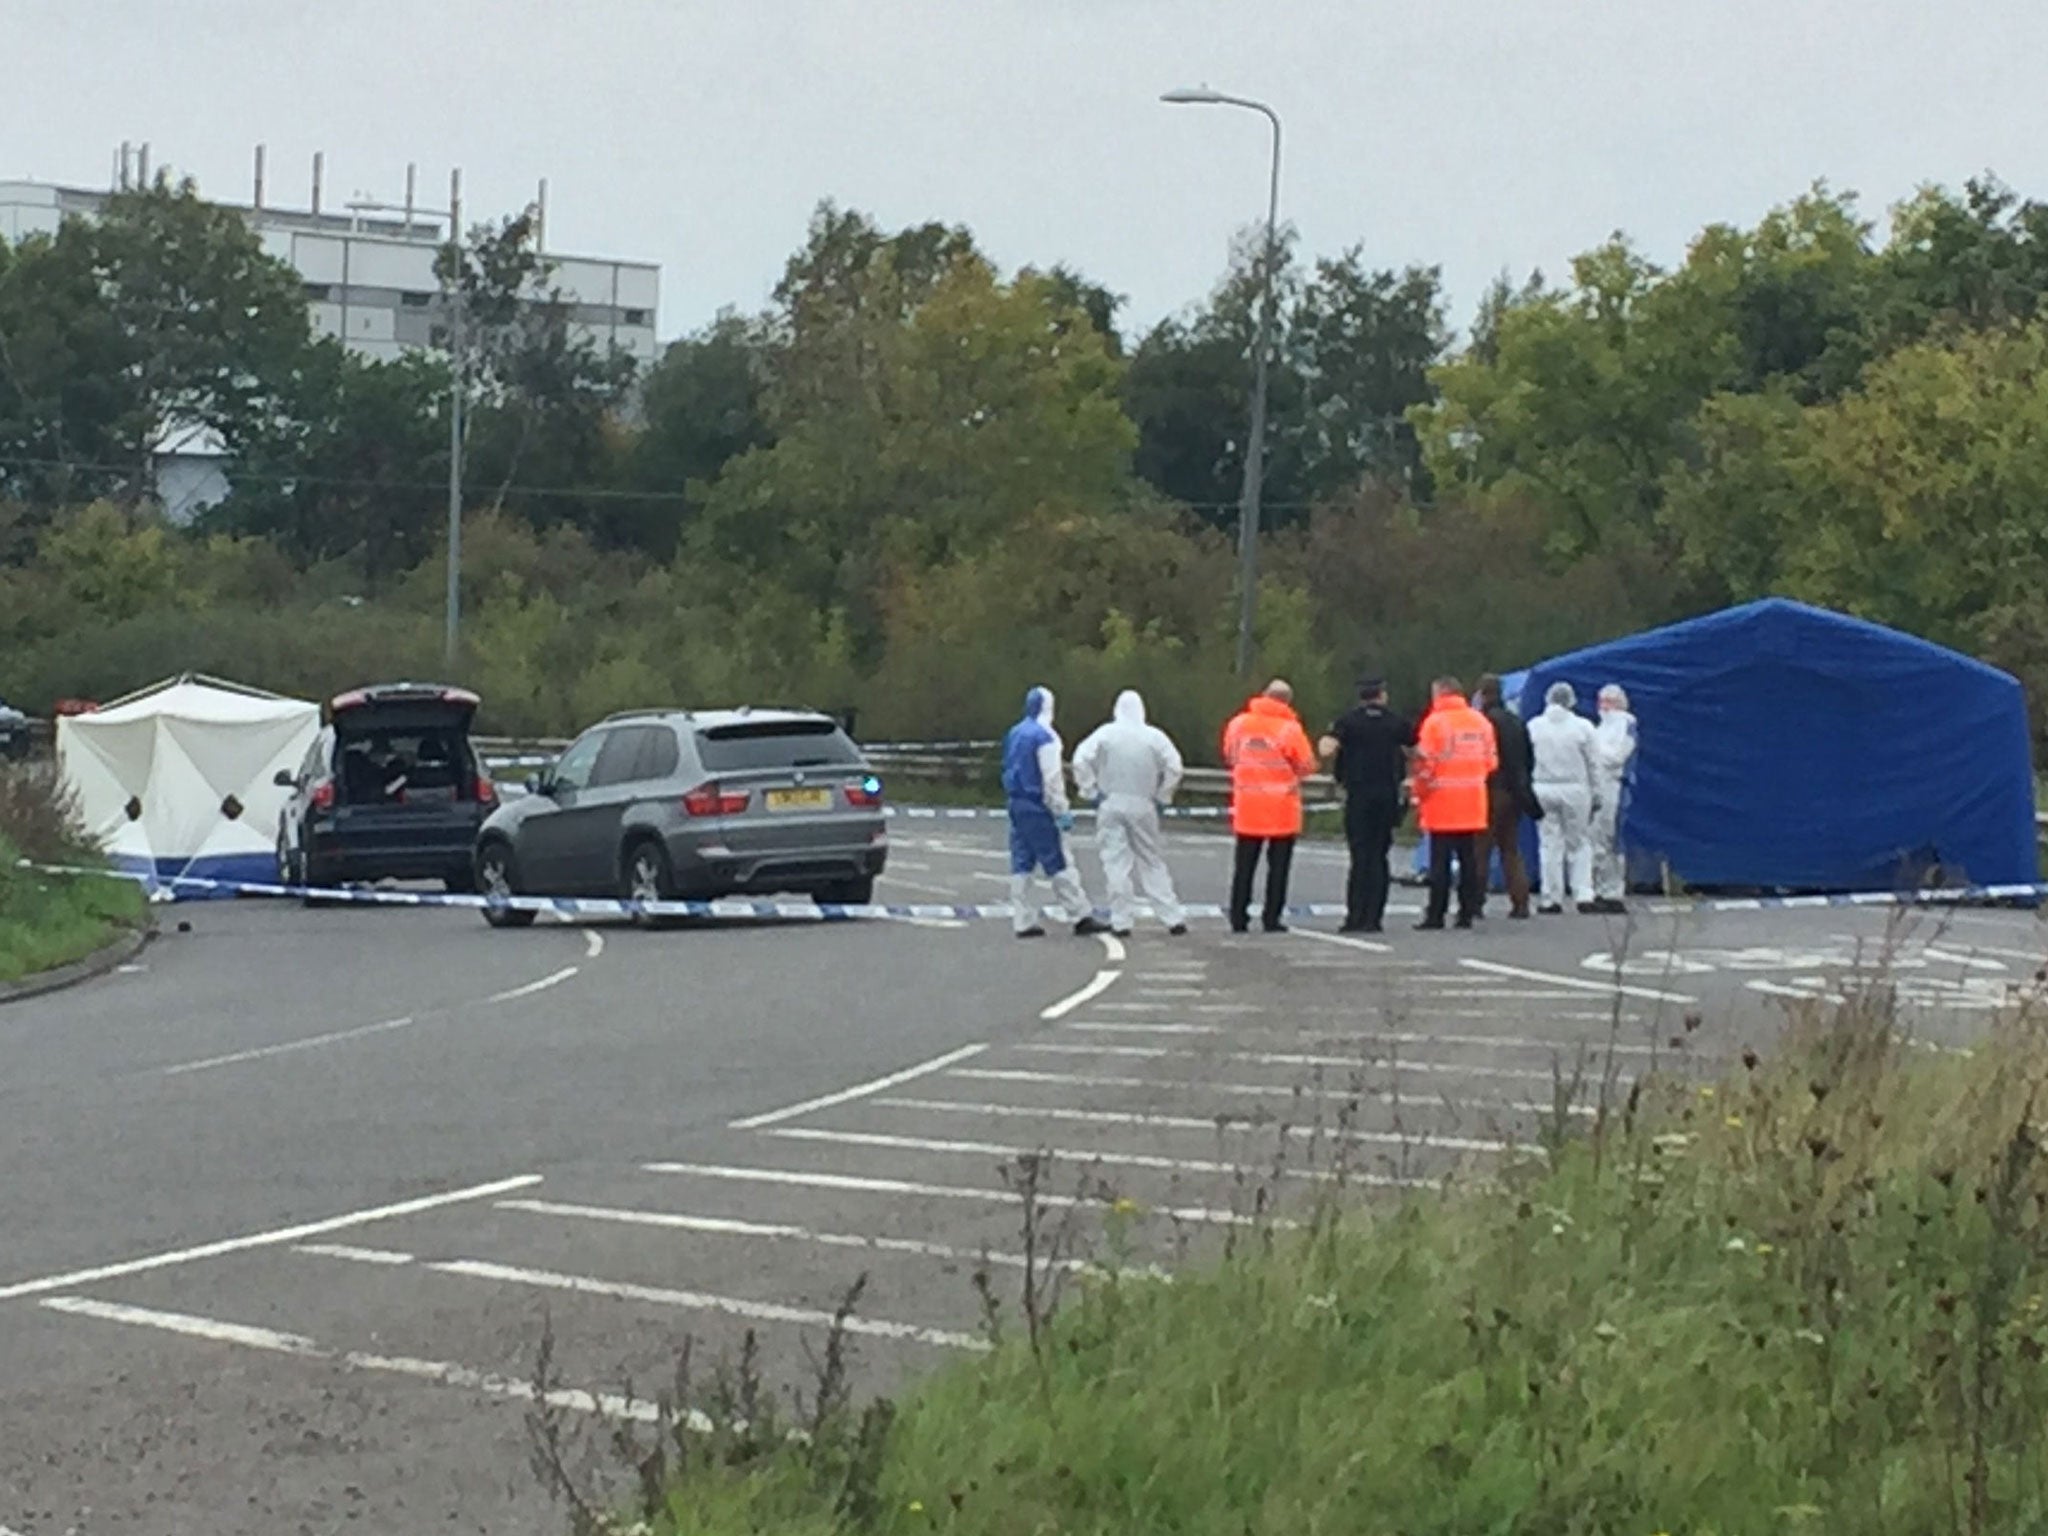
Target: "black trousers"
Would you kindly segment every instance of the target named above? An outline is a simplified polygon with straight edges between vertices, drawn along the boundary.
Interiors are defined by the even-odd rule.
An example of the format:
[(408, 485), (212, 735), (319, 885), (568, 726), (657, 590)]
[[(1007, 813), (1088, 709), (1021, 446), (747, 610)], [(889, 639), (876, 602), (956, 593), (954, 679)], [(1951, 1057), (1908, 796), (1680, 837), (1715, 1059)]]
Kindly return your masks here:
[(1263, 924), (1269, 931), (1282, 926), (1296, 838), (1292, 837), (1257, 838), (1239, 835), (1236, 839), (1234, 867), (1229, 906), (1229, 921), (1234, 931), (1245, 931), (1249, 925), (1249, 909), (1254, 879), (1262, 851), (1267, 861)]
[(1345, 805), (1345, 829), (1349, 852), (1345, 926), (1381, 926), (1389, 893), (1389, 856), (1394, 830), (1401, 814), (1397, 798), (1354, 796)]
[(1454, 856), (1458, 863), (1459, 921), (1469, 921), (1477, 918), (1482, 910), (1486, 887), (1487, 862), (1482, 851), (1483, 832), (1472, 831), (1455, 833), (1435, 832), (1430, 833), (1429, 883), (1425, 922), (1442, 923), (1448, 909), (1451, 880), (1451, 864)]

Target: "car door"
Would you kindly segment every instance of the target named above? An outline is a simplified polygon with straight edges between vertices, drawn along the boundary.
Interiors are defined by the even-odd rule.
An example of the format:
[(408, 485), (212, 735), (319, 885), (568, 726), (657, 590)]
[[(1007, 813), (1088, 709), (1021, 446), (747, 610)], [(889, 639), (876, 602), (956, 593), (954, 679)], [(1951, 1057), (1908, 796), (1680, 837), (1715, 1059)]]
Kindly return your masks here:
[(659, 728), (646, 725), (613, 727), (596, 756), (587, 785), (578, 791), (566, 840), (573, 888), (579, 892), (616, 894), (617, 864), (624, 813), (637, 793), (640, 780), (639, 765), (645, 760), (650, 739)]
[(614, 731), (600, 727), (586, 733), (568, 746), (542, 779), (540, 795), (524, 809), (518, 829), (516, 852), (522, 888), (540, 894), (569, 894), (576, 891), (574, 849), (578, 810), (588, 789), (597, 760)]

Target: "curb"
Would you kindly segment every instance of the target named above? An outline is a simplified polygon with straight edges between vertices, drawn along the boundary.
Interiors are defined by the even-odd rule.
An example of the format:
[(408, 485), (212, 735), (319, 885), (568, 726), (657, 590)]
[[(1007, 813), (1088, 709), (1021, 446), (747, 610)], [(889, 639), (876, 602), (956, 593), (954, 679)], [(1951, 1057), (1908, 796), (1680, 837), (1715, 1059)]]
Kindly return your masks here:
[(142, 927), (128, 932), (82, 960), (35, 974), (20, 982), (0, 983), (0, 1006), (41, 996), (69, 988), (105, 975), (133, 959), (157, 934), (152, 919)]

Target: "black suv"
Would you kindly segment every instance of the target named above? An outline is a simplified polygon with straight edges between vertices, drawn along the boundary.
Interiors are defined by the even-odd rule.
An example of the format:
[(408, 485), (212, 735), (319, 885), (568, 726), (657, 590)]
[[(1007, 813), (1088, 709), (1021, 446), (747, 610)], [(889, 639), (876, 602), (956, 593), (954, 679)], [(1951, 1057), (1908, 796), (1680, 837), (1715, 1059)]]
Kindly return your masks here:
[(466, 690), (431, 684), (398, 683), (361, 688), (337, 696), (323, 708), (323, 724), (298, 771), (280, 770), (275, 782), (294, 791), (280, 817), (277, 851), (278, 877), (283, 884), (322, 887), (348, 881), (439, 879), (455, 892), (473, 889), (473, 853), (477, 831), (498, 804), (497, 792), (473, 751), (468, 732), (480, 699)]

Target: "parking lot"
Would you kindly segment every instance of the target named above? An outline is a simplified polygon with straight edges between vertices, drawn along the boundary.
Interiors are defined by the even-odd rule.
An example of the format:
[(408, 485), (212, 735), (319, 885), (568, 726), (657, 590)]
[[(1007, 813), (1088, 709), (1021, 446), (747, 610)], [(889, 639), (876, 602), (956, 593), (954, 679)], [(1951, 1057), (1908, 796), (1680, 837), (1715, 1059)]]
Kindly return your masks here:
[[(1106, 1221), (1127, 1229), (1127, 1261), (1173, 1263), (1342, 1169), (1360, 1197), (1481, 1167), (1539, 1141), (1559, 1074), (1717, 1073), (1746, 1047), (1769, 1048), (1790, 1004), (1838, 995), (1845, 976), (1884, 957), (1906, 1013), (1931, 1043), (1957, 1044), (2038, 983), (2042, 936), (2031, 913), (1837, 908), (1722, 910), (1647, 904), (1632, 918), (1489, 919), (1474, 933), (1413, 933), (1410, 892), (1378, 940), (1335, 935), (1330, 922), (1241, 939), (1210, 918), (1180, 941), (1143, 926), (1131, 940), (1014, 942), (999, 920), (705, 923), (662, 932), (605, 922), (493, 933), (470, 912), (219, 902), (171, 908), (166, 934), (122, 975), (0, 1013), (0, 1380), (0, 1528), (18, 1532), (555, 1531), (563, 1524), (528, 1467), (524, 1425), (543, 1328), (552, 1330), (558, 1408), (648, 1417), (687, 1333), (702, 1364), (756, 1330), (770, 1378), (797, 1382), (847, 1288), (867, 1277), (852, 1330), (864, 1389), (883, 1391), (986, 1347), (976, 1272), (1003, 1298), (1024, 1274), (1020, 1159), (1050, 1153), (1039, 1202), (1047, 1223), (1073, 1223), (1081, 1255)], [(878, 901), (973, 904), (1005, 897), (999, 822), (901, 824)], [(1189, 832), (1172, 849), (1184, 896), (1214, 901), (1227, 876), (1227, 842)], [(1342, 849), (1306, 844), (1295, 869), (1298, 901), (1338, 899)]]

